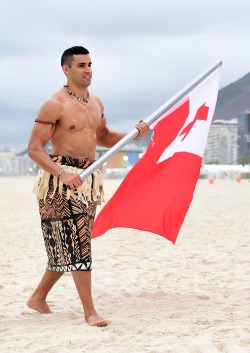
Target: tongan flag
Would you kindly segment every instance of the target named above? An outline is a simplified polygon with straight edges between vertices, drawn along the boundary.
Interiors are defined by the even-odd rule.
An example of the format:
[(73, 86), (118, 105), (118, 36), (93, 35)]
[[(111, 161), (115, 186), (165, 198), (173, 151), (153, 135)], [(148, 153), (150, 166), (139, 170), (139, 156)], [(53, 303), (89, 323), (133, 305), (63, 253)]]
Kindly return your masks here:
[(145, 154), (130, 171), (113, 196), (100, 212), (95, 221), (92, 232), (92, 237), (96, 237), (104, 233), (109, 229), (117, 227), (133, 228), (158, 234), (175, 243), (179, 231), (192, 200), (195, 187), (199, 176), (202, 159), (210, 126), (215, 108), (218, 92), (221, 67), (219, 67), (207, 77), (173, 107), (154, 122), (151, 126), (153, 133), (150, 143)]

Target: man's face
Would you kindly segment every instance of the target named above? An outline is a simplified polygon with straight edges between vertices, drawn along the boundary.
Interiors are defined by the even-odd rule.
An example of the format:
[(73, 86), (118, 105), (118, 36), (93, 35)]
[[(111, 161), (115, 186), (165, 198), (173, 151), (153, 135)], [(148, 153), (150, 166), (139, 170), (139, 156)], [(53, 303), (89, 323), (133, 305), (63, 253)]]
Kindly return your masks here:
[(87, 87), (91, 84), (92, 76), (92, 70), (91, 66), (92, 64), (91, 59), (89, 55), (74, 55), (72, 60), (70, 64), (70, 66), (64, 65), (64, 71), (67, 76), (69, 80), (78, 85), (85, 86), (83, 87)]

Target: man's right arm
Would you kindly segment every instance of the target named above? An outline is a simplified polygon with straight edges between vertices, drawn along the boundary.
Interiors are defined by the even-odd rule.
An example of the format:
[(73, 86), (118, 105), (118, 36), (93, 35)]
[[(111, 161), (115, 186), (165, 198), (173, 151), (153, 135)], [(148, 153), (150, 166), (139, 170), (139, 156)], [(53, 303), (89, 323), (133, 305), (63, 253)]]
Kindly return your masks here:
[(50, 157), (46, 152), (44, 148), (51, 138), (56, 128), (56, 125), (62, 114), (60, 105), (57, 101), (50, 100), (44, 104), (40, 110), (34, 125), (28, 145), (28, 149), (29, 157), (38, 164), (41, 168), (54, 175), (60, 178), (64, 184), (68, 185), (73, 191), (83, 183), (83, 179), (77, 174), (72, 174), (67, 172), (63, 172), (61, 167), (54, 163)]
[(42, 168), (52, 174), (57, 176), (60, 172), (61, 168), (52, 161), (49, 155), (45, 152), (44, 147), (48, 143), (54, 132), (57, 122), (60, 118), (60, 107), (58, 103), (52, 100), (49, 100), (42, 106), (35, 121), (29, 141), (28, 148), (29, 157), (35, 162)]

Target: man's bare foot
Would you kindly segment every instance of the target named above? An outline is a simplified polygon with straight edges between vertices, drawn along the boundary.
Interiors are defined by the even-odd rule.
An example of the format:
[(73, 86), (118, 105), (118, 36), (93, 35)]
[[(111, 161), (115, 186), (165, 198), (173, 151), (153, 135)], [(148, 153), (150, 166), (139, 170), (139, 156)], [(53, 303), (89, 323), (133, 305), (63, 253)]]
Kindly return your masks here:
[(86, 323), (91, 326), (103, 327), (108, 326), (111, 322), (111, 321), (104, 319), (97, 314), (96, 313), (94, 314), (90, 314), (86, 316), (85, 317)]
[(39, 300), (32, 297), (30, 297), (27, 302), (27, 306), (30, 308), (39, 312), (42, 314), (50, 314), (52, 313), (46, 301), (44, 300)]

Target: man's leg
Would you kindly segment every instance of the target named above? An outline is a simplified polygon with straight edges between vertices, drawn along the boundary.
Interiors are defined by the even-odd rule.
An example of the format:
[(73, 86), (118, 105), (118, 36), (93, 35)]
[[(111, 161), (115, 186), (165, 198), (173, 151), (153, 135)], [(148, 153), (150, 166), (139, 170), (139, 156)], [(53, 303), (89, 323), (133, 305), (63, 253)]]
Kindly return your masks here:
[(111, 322), (108, 320), (106, 320), (99, 316), (96, 311), (93, 303), (91, 291), (91, 271), (72, 271), (72, 274), (77, 290), (84, 309), (85, 319), (88, 325), (93, 326), (106, 326)]
[(32, 308), (31, 309), (39, 311), (41, 313), (51, 313), (51, 311), (46, 301), (46, 298), (49, 292), (54, 285), (64, 273), (65, 272), (57, 272), (46, 270), (38, 286), (27, 302), (28, 307)]

